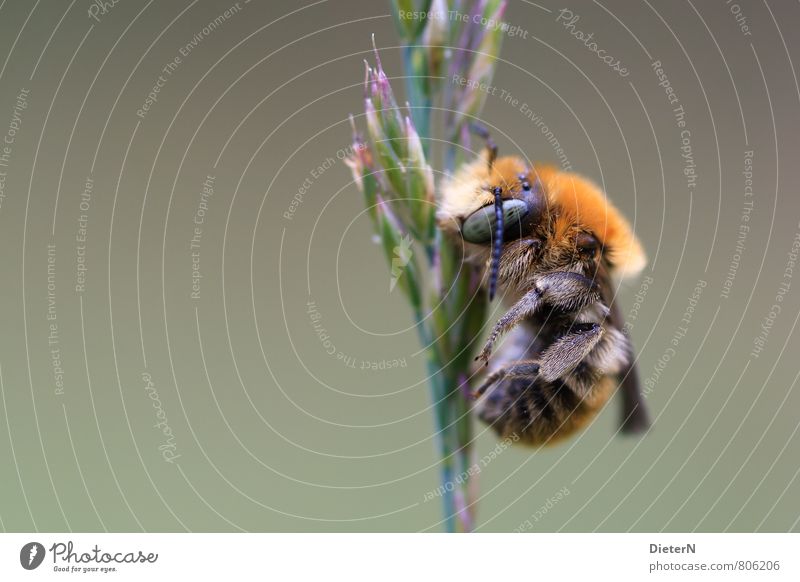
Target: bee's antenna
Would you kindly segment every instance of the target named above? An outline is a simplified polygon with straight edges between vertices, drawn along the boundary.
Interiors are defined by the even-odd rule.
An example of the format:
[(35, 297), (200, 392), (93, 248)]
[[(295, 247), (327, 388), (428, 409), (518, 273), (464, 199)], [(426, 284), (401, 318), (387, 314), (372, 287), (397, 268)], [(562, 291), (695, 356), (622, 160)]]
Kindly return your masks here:
[[(495, 199), (494, 210), (495, 208), (496, 225), (495, 234), (492, 247), (492, 257), (489, 280), (489, 300), (493, 300), (496, 290), (499, 268), (499, 263), (502, 251), (504, 228), (502, 193), (502, 188), (498, 186), (492, 189)], [(484, 140), (488, 151), (487, 161), (488, 165), (488, 171), (490, 178), (493, 167), (498, 155), (498, 148), (489, 131), (483, 124), (476, 122), (471, 122), (469, 126), (470, 131)]]
[(489, 300), (493, 300), (496, 290), (501, 255), (502, 251), (504, 230), (503, 215), (502, 187), (495, 187), (493, 191), (495, 198), (495, 202), (494, 206), (496, 221), (496, 229), (492, 249), (492, 259), (490, 271), (489, 286)]
[(469, 126), (471, 132), (485, 140), (488, 153), (488, 170), (490, 174), (498, 154), (498, 148), (487, 128), (484, 125), (477, 122), (472, 122)]

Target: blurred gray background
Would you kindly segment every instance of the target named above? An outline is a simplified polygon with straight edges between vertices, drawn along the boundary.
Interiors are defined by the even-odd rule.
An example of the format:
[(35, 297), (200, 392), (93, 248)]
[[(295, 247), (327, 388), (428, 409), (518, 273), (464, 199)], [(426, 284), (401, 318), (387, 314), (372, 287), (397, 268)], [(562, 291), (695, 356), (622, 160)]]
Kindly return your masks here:
[[(388, 75), (403, 74), (388, 1), (152, 2), (123, 1), (102, 10), (95, 3), (9, 0), (0, 5), (0, 134), (11, 139), (0, 169), (1, 321), (0, 352), (0, 526), (7, 530), (216, 531), (440, 531), (439, 499), (424, 500), (439, 483), (423, 358), (402, 295), (388, 292), (390, 276), (340, 152), (350, 141), (348, 113), (361, 114), (363, 69), (374, 33)], [(621, 287), (620, 301), (637, 348), (640, 370), (656, 424), (643, 440), (615, 436), (619, 404), (613, 401), (582, 435), (550, 449), (506, 449), (480, 471), (479, 531), (783, 531), (800, 529), (798, 349), (800, 210), (797, 193), (800, 92), (793, 62), (799, 53), (800, 5), (780, 2), (532, 2), (511, 0), (506, 20), (524, 32), (507, 37), (484, 116), (503, 152), (558, 162), (552, 143), (521, 108), (523, 102), (552, 130), (573, 169), (597, 180), (632, 221), (651, 258), (643, 277)], [(565, 8), (580, 18), (572, 23), (626, 67), (627, 77), (607, 66), (564, 26)], [(479, 459), (496, 447), (496, 437), (476, 426)], [(659, 61), (678, 102), (670, 103), (655, 63)], [(683, 106), (685, 127), (679, 127), (674, 108)]]

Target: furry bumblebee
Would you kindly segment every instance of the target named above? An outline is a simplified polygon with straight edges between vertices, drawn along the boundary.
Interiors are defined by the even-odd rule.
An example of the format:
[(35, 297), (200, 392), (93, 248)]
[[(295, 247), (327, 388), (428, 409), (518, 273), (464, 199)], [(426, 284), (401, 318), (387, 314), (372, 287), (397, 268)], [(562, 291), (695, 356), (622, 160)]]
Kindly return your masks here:
[[(622, 431), (640, 432), (650, 425), (639, 387), (632, 346), (623, 329), (622, 315), (614, 299), (612, 281), (639, 274), (646, 264), (645, 253), (629, 224), (598, 187), (581, 176), (544, 165), (527, 166), (520, 157), (497, 157), (497, 149), (484, 129), (478, 128), (488, 144), (482, 155), (456, 172), (443, 186), (442, 204), (437, 217), (440, 228), (464, 248), (464, 260), (483, 267), (490, 298), (500, 289), (509, 308), (492, 329), (478, 359), (488, 366), (484, 381), (475, 392), (477, 415), (503, 437), (519, 436), (519, 442), (535, 446), (549, 444), (575, 433), (593, 418), (619, 385), (623, 403)], [(507, 341), (493, 354), (495, 342), (508, 331)]]

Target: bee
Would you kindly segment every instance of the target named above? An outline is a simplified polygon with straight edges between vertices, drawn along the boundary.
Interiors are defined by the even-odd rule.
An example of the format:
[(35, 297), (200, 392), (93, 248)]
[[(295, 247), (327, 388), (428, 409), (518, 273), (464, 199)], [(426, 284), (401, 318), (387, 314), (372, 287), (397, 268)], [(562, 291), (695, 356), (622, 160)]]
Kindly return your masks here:
[[(442, 203), (437, 213), (438, 226), (463, 247), (463, 260), (479, 266), (491, 300), (499, 289), (508, 310), (497, 320), (476, 360), (486, 365), (486, 375), (475, 392), (477, 415), (501, 436), (533, 446), (551, 444), (576, 432), (590, 422), (619, 386), (623, 403), (622, 432), (640, 432), (649, 426), (648, 414), (640, 393), (633, 349), (614, 296), (613, 281), (638, 275), (647, 263), (644, 250), (629, 224), (598, 187), (584, 177), (546, 165), (529, 166), (518, 156), (497, 157), (497, 147), (483, 127), (474, 128), (486, 141), (485, 150), (473, 161), (464, 165), (443, 184)], [(496, 352), (495, 343), (505, 332), (509, 335)]]

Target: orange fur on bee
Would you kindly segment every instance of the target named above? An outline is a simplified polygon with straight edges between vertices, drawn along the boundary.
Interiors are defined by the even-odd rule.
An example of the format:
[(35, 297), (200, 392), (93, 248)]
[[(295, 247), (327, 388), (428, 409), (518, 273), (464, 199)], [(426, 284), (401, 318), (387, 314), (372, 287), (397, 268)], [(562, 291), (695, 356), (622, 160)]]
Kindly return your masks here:
[[(526, 176), (531, 185), (539, 181), (548, 203), (548, 216), (551, 221), (552, 230), (551, 235), (557, 241), (581, 229), (594, 235), (602, 244), (613, 274), (624, 278), (640, 273), (646, 263), (646, 257), (642, 246), (628, 222), (599, 188), (591, 181), (577, 174), (563, 171), (549, 165), (536, 165)], [(487, 161), (486, 152), (474, 161), (461, 167), (444, 185), (441, 210), (438, 214), (440, 226), (446, 231), (456, 234), (462, 221), (476, 210), (494, 202), (491, 188), (499, 186), (506, 191), (519, 185), (519, 175), (529, 169), (522, 159), (514, 156), (501, 157), (495, 161), (490, 174)]]

